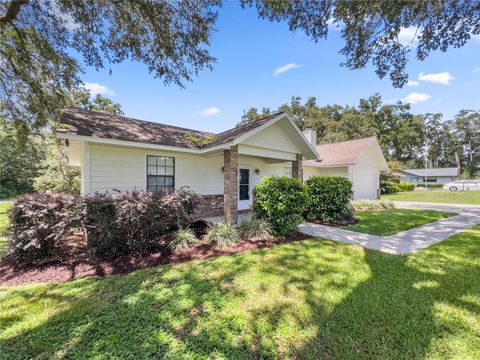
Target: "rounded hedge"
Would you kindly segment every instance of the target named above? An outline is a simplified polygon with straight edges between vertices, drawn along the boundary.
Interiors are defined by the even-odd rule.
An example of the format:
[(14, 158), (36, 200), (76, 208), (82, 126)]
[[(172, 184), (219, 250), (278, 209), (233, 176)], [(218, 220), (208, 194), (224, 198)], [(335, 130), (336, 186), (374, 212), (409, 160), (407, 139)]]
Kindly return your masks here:
[(335, 176), (313, 176), (306, 181), (306, 185), (308, 197), (306, 216), (309, 221), (319, 221), (331, 223), (339, 221), (352, 214), (351, 213), (350, 201), (352, 196), (352, 182), (345, 177)]
[(265, 177), (260, 184), (255, 186), (253, 192), (255, 200), (252, 209), (256, 217), (267, 220), (272, 226), (274, 232), (281, 236), (287, 236), (295, 234), (298, 230), (298, 226), (303, 220), (303, 213), (306, 207), (306, 203), (307, 197), (304, 185), (298, 179), (286, 177)]

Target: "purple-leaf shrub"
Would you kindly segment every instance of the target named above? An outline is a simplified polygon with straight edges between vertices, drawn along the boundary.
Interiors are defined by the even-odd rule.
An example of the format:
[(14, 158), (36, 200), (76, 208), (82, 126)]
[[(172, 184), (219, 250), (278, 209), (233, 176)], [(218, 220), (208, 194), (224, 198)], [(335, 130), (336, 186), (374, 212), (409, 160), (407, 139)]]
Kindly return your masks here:
[(61, 247), (61, 240), (74, 228), (80, 226), (81, 222), (78, 197), (66, 194), (56, 193), (37, 193), (17, 197), (17, 198), (9, 212), (10, 228), (12, 235), (10, 249), (14, 256), (21, 262), (28, 263), (47, 258), (55, 254)]

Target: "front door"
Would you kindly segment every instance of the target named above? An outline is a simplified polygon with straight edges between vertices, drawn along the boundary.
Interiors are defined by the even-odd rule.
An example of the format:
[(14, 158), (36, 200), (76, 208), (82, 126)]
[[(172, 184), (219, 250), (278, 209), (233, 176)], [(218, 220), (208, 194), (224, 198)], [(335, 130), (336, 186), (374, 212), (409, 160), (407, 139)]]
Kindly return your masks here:
[(250, 173), (250, 169), (244, 168), (239, 168), (239, 179), (238, 184), (239, 188), (238, 195), (239, 196), (238, 207), (239, 210), (249, 209), (252, 204), (251, 184)]

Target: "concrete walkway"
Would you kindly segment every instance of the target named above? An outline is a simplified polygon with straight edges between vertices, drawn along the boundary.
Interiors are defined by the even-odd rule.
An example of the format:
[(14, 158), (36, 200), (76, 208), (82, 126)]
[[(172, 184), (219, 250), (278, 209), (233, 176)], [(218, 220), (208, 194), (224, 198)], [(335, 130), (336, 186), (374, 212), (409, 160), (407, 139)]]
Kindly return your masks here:
[(413, 209), (445, 211), (458, 213), (458, 215), (445, 219), (440, 220), (388, 236), (384, 237), (350, 231), (332, 227), (305, 222), (300, 225), (299, 231), (305, 234), (357, 245), (387, 253), (397, 255), (403, 255), (410, 254), (437, 243), (476, 225), (480, 223), (480, 206), (476, 205), (443, 204), (433, 203), (399, 202), (394, 202), (396, 208), (403, 209)]

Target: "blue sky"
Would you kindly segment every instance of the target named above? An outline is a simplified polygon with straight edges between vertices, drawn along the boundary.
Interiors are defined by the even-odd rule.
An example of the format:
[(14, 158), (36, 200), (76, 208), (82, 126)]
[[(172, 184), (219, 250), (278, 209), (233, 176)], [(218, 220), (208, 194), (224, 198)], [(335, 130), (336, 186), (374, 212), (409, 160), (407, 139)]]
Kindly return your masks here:
[[(337, 53), (344, 45), (338, 31), (330, 31), (328, 39), (315, 43), (302, 33), (289, 31), (286, 23), (274, 23), (258, 19), (255, 9), (242, 9), (236, 2), (226, 2), (220, 12), (210, 50), (212, 55), (218, 59), (213, 71), (205, 70), (183, 89), (175, 86), (165, 86), (161, 80), (154, 78), (142, 63), (127, 62), (112, 66), (112, 76), (108, 75), (110, 67), (99, 71), (87, 68), (83, 78), (87, 86), (121, 104), (126, 115), (141, 119), (214, 132), (219, 132), (232, 127), (238, 122), (244, 110), (254, 106), (258, 108), (267, 107), (275, 108), (290, 101), (291, 96), (301, 96), (305, 101), (308, 96), (316, 96), (318, 104), (356, 105), (359, 99), (379, 92), (387, 103), (403, 99), (412, 101), (412, 113), (443, 112), (446, 118), (452, 118), (461, 108), (480, 109), (480, 35), (460, 49), (449, 49), (447, 53), (434, 52), (423, 62), (416, 61), (413, 56), (407, 67), (410, 78), (414, 83), (401, 89), (395, 89), (388, 78), (380, 80), (370, 65), (361, 70), (351, 71), (339, 65), (345, 58)], [(407, 40), (412, 38), (407, 29), (404, 33)]]

